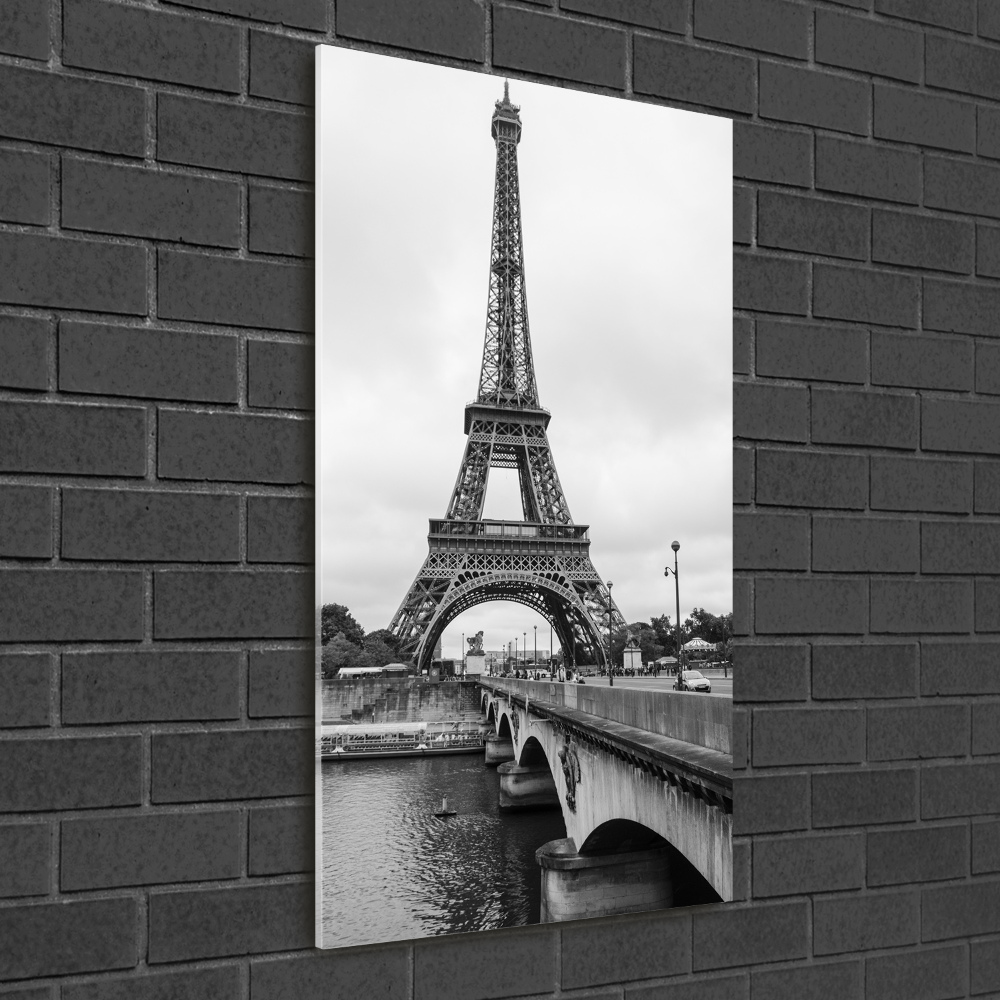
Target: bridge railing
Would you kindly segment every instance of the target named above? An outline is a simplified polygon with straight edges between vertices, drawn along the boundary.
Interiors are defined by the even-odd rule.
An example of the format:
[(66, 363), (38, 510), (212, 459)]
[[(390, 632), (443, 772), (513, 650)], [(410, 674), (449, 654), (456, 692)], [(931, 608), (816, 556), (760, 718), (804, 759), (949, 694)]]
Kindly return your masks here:
[(564, 706), (605, 719), (731, 755), (732, 703), (729, 699), (695, 695), (691, 693), (606, 686), (595, 684), (578, 684), (490, 677), (481, 679), (480, 684), (539, 701)]

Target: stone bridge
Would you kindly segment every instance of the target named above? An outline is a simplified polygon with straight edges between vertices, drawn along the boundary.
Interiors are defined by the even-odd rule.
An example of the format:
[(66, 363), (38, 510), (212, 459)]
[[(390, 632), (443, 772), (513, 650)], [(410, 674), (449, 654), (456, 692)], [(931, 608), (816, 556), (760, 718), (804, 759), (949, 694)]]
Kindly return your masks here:
[(499, 763), (501, 808), (560, 806), (568, 837), (545, 845), (535, 854), (542, 869), (542, 920), (561, 920), (732, 898), (732, 761), (730, 744), (731, 700), (679, 692), (482, 677), (482, 704), (493, 734), (488, 738), (487, 763)]

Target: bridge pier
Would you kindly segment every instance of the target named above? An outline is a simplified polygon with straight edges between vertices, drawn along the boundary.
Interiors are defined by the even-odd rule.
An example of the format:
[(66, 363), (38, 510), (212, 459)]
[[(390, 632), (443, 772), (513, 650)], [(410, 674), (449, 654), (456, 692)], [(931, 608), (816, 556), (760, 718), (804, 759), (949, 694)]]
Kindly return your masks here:
[(536, 851), (536, 860), (542, 870), (541, 901), (541, 922), (551, 922), (650, 910), (670, 907), (673, 902), (673, 889), (670, 870), (669, 851), (666, 847), (613, 854), (579, 855), (571, 838), (548, 842)]
[(485, 764), (490, 767), (516, 759), (512, 740), (504, 738), (494, 734), (490, 734), (486, 736), (485, 757)]
[(498, 772), (500, 780), (499, 797), (499, 808), (505, 810), (535, 808), (549, 806), (558, 807), (560, 803), (557, 790), (547, 764), (519, 765), (510, 761), (499, 765)]

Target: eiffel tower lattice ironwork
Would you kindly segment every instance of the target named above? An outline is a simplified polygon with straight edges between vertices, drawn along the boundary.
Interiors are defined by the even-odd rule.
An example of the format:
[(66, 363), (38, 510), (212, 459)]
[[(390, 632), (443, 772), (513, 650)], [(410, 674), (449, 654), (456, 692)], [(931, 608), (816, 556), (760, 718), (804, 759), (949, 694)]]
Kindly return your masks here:
[[(554, 465), (546, 433), (551, 414), (539, 405), (530, 341), (525, 288), (517, 157), (522, 125), (505, 83), (503, 101), (496, 101), (491, 128), (497, 154), (486, 331), (478, 396), (465, 407), (466, 449), (445, 518), (430, 520), (429, 553), (389, 627), (400, 640), (400, 654), (422, 668), (429, 665), (435, 644), (449, 623), (465, 610), (486, 601), (507, 600), (527, 605), (553, 624), (569, 664), (603, 663), (608, 631), (626, 625), (590, 559), (588, 526), (574, 524)], [(523, 521), (483, 520), (482, 513), (490, 468), (510, 468), (518, 471)]]

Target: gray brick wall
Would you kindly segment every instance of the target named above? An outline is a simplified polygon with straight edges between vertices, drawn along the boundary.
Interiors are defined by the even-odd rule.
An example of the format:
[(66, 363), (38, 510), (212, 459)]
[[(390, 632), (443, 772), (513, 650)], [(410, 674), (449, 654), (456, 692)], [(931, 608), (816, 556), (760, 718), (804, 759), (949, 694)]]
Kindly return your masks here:
[[(0, 642), (0, 995), (35, 1000), (383, 996), (403, 1000), (578, 996), (599, 1000), (768, 1000), (794, 996), (934, 998), (1000, 994), (1000, 224), (1000, 10), (993, 0), (345, 0), (4, 0), (0, 14)], [(734, 119), (734, 604), (741, 637), (734, 695), (736, 904), (324, 954), (312, 950), (311, 606), (313, 45), (323, 41), (725, 115)]]

